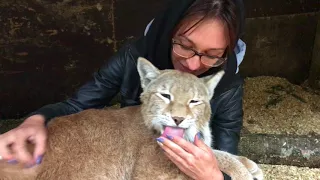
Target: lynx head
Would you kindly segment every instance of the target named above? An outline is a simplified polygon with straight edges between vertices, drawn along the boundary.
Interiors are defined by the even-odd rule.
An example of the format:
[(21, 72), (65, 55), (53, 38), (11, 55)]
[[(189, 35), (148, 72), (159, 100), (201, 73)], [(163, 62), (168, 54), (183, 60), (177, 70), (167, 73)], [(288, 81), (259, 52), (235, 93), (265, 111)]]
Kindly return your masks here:
[[(140, 57), (137, 66), (140, 77), (143, 92), (140, 97), (142, 102), (142, 114), (145, 125), (149, 128), (154, 130), (163, 135), (165, 134), (176, 135), (183, 137), (189, 141), (193, 141), (196, 133), (201, 132), (206, 144), (210, 145), (211, 141), (211, 134), (209, 128), (209, 123), (211, 112), (211, 108), (209, 102), (213, 95), (214, 90), (220, 80), (224, 74), (223, 70), (214, 75), (208, 76), (203, 78), (199, 78), (191, 74), (182, 72), (175, 70), (159, 70), (147, 60)], [(209, 138), (207, 143), (205, 138)]]

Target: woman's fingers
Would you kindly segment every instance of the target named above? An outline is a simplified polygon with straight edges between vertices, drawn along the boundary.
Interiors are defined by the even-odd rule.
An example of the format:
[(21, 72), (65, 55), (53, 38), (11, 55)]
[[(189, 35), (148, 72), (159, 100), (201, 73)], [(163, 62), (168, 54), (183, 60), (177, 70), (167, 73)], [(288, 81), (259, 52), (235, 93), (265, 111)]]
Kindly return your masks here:
[(10, 150), (9, 151), (9, 146), (13, 143), (15, 138), (14, 137), (13, 135), (8, 132), (9, 133), (7, 133), (0, 135), (0, 156), (1, 156), (3, 160), (9, 160), (13, 158), (14, 156)]

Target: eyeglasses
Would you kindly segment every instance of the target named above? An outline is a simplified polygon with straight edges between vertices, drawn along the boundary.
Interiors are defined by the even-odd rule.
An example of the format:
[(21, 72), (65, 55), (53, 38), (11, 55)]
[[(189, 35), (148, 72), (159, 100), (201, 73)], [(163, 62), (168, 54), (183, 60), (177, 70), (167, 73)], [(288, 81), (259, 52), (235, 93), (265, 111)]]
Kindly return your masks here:
[(172, 39), (172, 48), (174, 53), (186, 59), (194, 57), (195, 55), (199, 56), (201, 63), (207, 66), (212, 67), (217, 67), (221, 65), (227, 60), (226, 53), (228, 51), (225, 51), (224, 55), (221, 57), (208, 55), (206, 54), (200, 53), (184, 45), (177, 42), (175, 41), (177, 40)]

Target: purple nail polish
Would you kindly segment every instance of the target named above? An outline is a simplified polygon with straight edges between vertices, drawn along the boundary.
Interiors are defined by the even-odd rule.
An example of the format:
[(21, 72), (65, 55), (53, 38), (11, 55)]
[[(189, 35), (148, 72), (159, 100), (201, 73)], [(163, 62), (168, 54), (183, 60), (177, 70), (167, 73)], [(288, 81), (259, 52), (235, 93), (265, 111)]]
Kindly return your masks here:
[(37, 157), (39, 158), (36, 159), (36, 164), (38, 164), (39, 165), (42, 161), (42, 157), (44, 156), (41, 155)]
[(156, 140), (161, 143), (165, 142), (164, 141), (164, 139), (162, 138), (157, 138)]
[(201, 137), (201, 135), (199, 131), (197, 134), (198, 139), (202, 138)]
[(7, 161), (9, 164), (17, 164), (19, 162), (15, 159), (12, 159)]
[(168, 139), (173, 140), (173, 136), (169, 135), (166, 135)]

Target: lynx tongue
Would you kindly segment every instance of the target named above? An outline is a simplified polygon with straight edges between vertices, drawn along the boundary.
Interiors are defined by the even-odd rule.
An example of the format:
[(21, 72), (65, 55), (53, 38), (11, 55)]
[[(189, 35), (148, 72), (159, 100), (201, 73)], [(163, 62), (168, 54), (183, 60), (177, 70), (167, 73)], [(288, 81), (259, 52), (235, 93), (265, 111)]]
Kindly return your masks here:
[(166, 126), (164, 131), (162, 135), (160, 136), (166, 137), (167, 135), (174, 136), (178, 136), (182, 138), (183, 138), (184, 132), (185, 129), (181, 128), (175, 127)]

